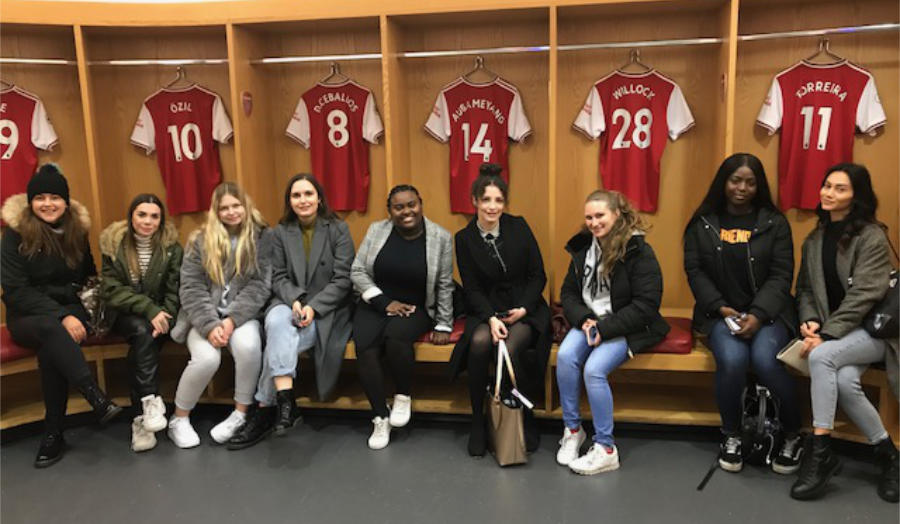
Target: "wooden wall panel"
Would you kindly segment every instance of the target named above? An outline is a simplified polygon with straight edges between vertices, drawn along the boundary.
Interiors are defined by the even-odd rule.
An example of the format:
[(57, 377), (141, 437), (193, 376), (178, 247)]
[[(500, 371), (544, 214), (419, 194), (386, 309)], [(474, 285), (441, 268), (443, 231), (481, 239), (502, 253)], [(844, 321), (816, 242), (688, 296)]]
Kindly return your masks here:
[[(640, 60), (674, 80), (681, 88), (695, 118), (695, 126), (674, 142), (668, 142), (661, 164), (659, 207), (655, 214), (645, 216), (652, 226), (648, 238), (658, 257), (664, 277), (663, 307), (681, 309), (691, 308), (693, 299), (683, 271), (682, 231), (688, 218), (699, 203), (719, 161), (719, 151), (723, 151), (722, 120), (724, 101), (721, 95), (720, 72), (713, 64), (720, 63), (721, 45), (642, 49)], [(559, 287), (570, 259), (563, 248), (565, 242), (583, 225), (583, 203), (586, 195), (602, 185), (599, 174), (599, 141), (591, 141), (571, 126), (594, 82), (628, 61), (629, 53), (627, 49), (559, 52), (559, 111), (555, 125), (558, 133), (556, 245), (552, 253), (553, 269)], [(623, 16), (611, 16), (612, 6), (559, 8), (559, 26), (560, 44), (570, 44), (678, 38), (715, 37), (719, 22), (721, 4), (708, 3), (698, 3), (695, 10), (673, 9), (674, 3), (662, 3), (654, 15), (639, 11)], [(559, 289), (553, 289), (553, 297), (558, 298)]]
[[(900, 157), (898, 124), (900, 120), (898, 52), (900, 41), (897, 32), (836, 35), (830, 37), (832, 51), (867, 69), (873, 74), (887, 117), (887, 124), (875, 138), (857, 135), (854, 147), (854, 161), (864, 164), (869, 168), (880, 203), (878, 218), (888, 225), (896, 247), (898, 236), (898, 185)], [(739, 43), (737, 63), (736, 123), (735, 127), (736, 151), (746, 151), (759, 156), (766, 168), (770, 187), (777, 199), (777, 176), (779, 135), (769, 136), (765, 130), (755, 124), (756, 117), (773, 78), (776, 74), (817, 51), (818, 37), (746, 42)], [(900, 7), (897, 2), (889, 0), (869, 0), (778, 3), (778, 9), (772, 9), (772, 2), (743, 0), (739, 30), (741, 34), (823, 28), (890, 22), (896, 23), (900, 18)], [(815, 214), (807, 211), (790, 210), (786, 214), (792, 226), (796, 261), (795, 271), (799, 270), (800, 250), (803, 240), (815, 224)]]
[[(165, 200), (165, 190), (155, 153), (148, 156), (140, 149), (130, 144), (130, 136), (143, 100), (175, 78), (175, 66), (117, 66), (95, 65), (90, 67), (93, 88), (95, 131), (98, 142), (98, 177), (105, 225), (126, 215), (128, 203), (138, 193), (153, 192)], [(86, 28), (88, 59), (93, 60), (156, 58), (227, 58), (227, 50), (225, 28), (221, 26), (209, 27), (175, 28), (109, 29)], [(186, 66), (187, 78), (219, 94), (230, 118), (234, 119), (229, 86), (229, 74), (227, 65)], [(224, 180), (236, 181), (236, 169), (233, 143), (218, 146)], [(205, 211), (174, 217), (183, 240), (205, 220)]]
[[(283, 212), (283, 195), (287, 181), (298, 172), (311, 172), (310, 151), (286, 136), (285, 131), (301, 95), (330, 73), (329, 61), (275, 65), (252, 65), (264, 83), (262, 95), (267, 99), (268, 108), (266, 113), (259, 113), (258, 118), (265, 118), (258, 138), (266, 141), (271, 152), (271, 160), (257, 175), (270, 181), (270, 189), (257, 198), (267, 200), (267, 208), (274, 209), (273, 224)], [(262, 40), (261, 49), (265, 56), (307, 56), (380, 52), (379, 18), (372, 17), (364, 19), (333, 20), (252, 26)], [(340, 213), (350, 228), (354, 241), (359, 245), (371, 220), (382, 217), (382, 197), (386, 193), (385, 156), (384, 138), (378, 144), (369, 146), (370, 181), (368, 210), (364, 213), (353, 211)], [(342, 74), (373, 91), (380, 116), (384, 114), (381, 60), (338, 61)], [(315, 173), (320, 179), (327, 175)]]
[[(518, 88), (534, 134), (521, 143), (511, 143), (509, 149), (510, 181), (509, 212), (526, 217), (539, 243), (546, 262), (551, 249), (549, 242), (548, 182), (549, 104), (548, 95), (549, 65), (547, 52), (484, 55), (485, 66)], [(407, 88), (406, 96), (401, 97), (408, 106), (408, 119), (405, 123), (408, 135), (408, 180), (419, 189), (425, 202), (426, 215), (454, 233), (464, 227), (470, 216), (450, 213), (449, 190), (449, 146), (438, 142), (425, 132), (423, 127), (440, 89), (474, 67), (474, 57), (404, 58), (400, 68)], [(489, 48), (507, 46), (548, 45), (548, 10), (542, 9), (497, 13), (461, 13), (451, 16), (449, 21), (431, 16), (400, 18), (405, 51)]]

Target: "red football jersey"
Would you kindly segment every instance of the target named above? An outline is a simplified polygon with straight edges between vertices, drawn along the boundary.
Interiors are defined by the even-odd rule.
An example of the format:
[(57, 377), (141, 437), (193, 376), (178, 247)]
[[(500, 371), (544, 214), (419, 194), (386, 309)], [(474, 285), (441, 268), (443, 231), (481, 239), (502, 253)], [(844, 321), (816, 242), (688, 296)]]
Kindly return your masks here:
[(852, 162), (854, 132), (857, 127), (864, 133), (874, 133), (887, 119), (877, 94), (874, 79), (869, 72), (845, 60), (833, 65), (818, 65), (801, 61), (775, 76), (756, 122), (769, 130), (769, 135), (781, 128), (779, 160), (779, 204), (783, 208), (815, 209), (819, 201), (819, 191), (825, 171), (837, 163)]
[(41, 100), (35, 95), (16, 86), (0, 91), (0, 172), (2, 176), (0, 183), (0, 205), (10, 196), (26, 191), (28, 181), (35, 171), (38, 162), (37, 149), (50, 150), (59, 141)]
[(525, 114), (522, 101), (518, 91), (514, 86), (499, 78), (484, 84), (473, 83), (461, 77), (448, 85), (439, 94), (425, 126), (426, 131), (441, 142), (450, 142), (450, 199), (452, 212), (471, 214), (475, 212), (471, 200), (471, 184), (478, 175), (481, 163), (496, 163), (503, 167), (501, 175), (508, 183), (508, 140), (521, 141), (531, 133), (531, 127)]
[(383, 124), (377, 111), (373, 95), (368, 89), (348, 79), (340, 84), (317, 84), (301, 96), (285, 134), (310, 150), (312, 170), (324, 187), (329, 205), (335, 210), (343, 211), (354, 210), (365, 212), (367, 208), (370, 175), (368, 143), (376, 144), (383, 133)]
[(585, 103), (573, 125), (591, 139), (601, 138), (599, 168), (604, 188), (622, 192), (640, 211), (655, 212), (658, 204), (660, 161), (669, 138), (673, 141), (694, 125), (694, 119), (679, 86), (673, 81), (654, 70), (637, 74), (615, 71), (601, 79), (592, 87)]
[(221, 179), (221, 169), (216, 141), (226, 144), (234, 132), (220, 97), (213, 92), (194, 84), (186, 88), (174, 89), (161, 89), (146, 99), (142, 106), (131, 136), (132, 143), (145, 149), (148, 155), (158, 148), (157, 159), (166, 189), (169, 212), (175, 214), (194, 212), (208, 209), (213, 191)]

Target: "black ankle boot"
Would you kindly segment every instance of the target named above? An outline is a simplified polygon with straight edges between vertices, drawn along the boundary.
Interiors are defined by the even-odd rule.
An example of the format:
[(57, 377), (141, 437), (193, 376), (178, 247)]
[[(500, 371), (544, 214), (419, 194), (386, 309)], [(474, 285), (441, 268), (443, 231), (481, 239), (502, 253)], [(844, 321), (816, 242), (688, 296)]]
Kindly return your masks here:
[(535, 451), (539, 448), (540, 442), (540, 432), (532, 410), (523, 407), (523, 426), (526, 450), (529, 454)]
[(264, 439), (273, 431), (276, 413), (275, 407), (260, 407), (252, 405), (246, 419), (245, 423), (226, 444), (226, 448), (230, 450), (240, 450), (254, 445)]
[(898, 477), (900, 477), (900, 468), (898, 468), (898, 450), (894, 445), (890, 437), (888, 437), (875, 445), (875, 451), (876, 459), (881, 469), (877, 490), (878, 495), (885, 501), (896, 503), (900, 500), (900, 490), (898, 490)]
[(471, 424), (467, 448), (469, 456), (478, 457), (483, 457), (486, 453), (486, 434), (484, 418), (482, 417), (477, 419), (473, 417)]
[(287, 430), (293, 427), (302, 420), (302, 418), (297, 408), (293, 389), (277, 391), (276, 396), (277, 407), (276, 409), (277, 413), (274, 425), (274, 431), (276, 436), (282, 436), (286, 434)]
[(78, 389), (91, 406), (101, 425), (108, 423), (122, 412), (122, 408), (113, 403), (99, 387), (92, 377), (87, 377), (82, 383), (78, 385)]
[(792, 486), (790, 494), (792, 498), (799, 500), (809, 500), (819, 497), (823, 492), (830, 478), (840, 472), (842, 466), (840, 461), (831, 449), (829, 435), (812, 435), (806, 442), (797, 481)]
[(65, 448), (65, 442), (61, 433), (48, 433), (43, 436), (34, 464), (34, 468), (46, 468), (58, 462), (63, 456)]

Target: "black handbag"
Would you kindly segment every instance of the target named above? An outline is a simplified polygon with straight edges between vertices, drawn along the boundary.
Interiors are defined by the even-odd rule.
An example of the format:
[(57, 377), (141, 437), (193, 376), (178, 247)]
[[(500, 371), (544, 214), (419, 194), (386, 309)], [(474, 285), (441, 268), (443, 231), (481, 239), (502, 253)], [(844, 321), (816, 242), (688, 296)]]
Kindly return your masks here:
[(898, 315), (900, 315), (900, 287), (898, 287), (898, 269), (891, 270), (889, 278), (889, 286), (886, 294), (870, 311), (865, 317), (863, 321), (863, 327), (872, 337), (882, 339), (897, 338), (900, 333), (900, 329), (898, 329)]

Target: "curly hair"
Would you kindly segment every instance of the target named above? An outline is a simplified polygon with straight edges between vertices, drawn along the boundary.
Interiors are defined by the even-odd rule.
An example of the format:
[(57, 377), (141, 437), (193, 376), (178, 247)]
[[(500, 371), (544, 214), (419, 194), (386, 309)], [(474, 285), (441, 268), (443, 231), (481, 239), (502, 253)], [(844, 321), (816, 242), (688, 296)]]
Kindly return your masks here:
[[(617, 191), (607, 190), (596, 190), (586, 197), (585, 203), (594, 202), (604, 202), (610, 211), (619, 213), (619, 215), (609, 233), (599, 241), (602, 253), (601, 255), (602, 273), (603, 278), (609, 277), (616, 263), (624, 259), (628, 242), (635, 233), (645, 233), (650, 229), (650, 225), (637, 213), (624, 195)], [(583, 231), (590, 233), (585, 224)]]

